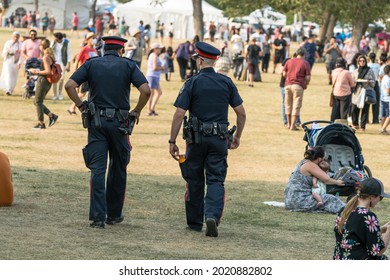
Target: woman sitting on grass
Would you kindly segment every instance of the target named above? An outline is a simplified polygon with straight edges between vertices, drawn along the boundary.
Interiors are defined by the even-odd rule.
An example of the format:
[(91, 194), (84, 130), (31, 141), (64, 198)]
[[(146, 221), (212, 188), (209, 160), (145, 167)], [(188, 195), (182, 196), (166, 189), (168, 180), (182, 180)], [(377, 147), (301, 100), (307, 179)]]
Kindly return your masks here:
[(322, 204), (318, 204), (312, 195), (313, 181), (313, 177), (315, 177), (327, 184), (342, 186), (344, 185), (343, 181), (330, 178), (330, 176), (319, 167), (319, 163), (324, 160), (325, 152), (321, 146), (317, 146), (306, 151), (304, 155), (304, 159), (300, 161), (291, 175), (285, 190), (284, 192), (286, 208), (293, 211), (312, 212), (316, 211), (321, 212), (338, 213), (343, 208), (345, 204), (339, 197), (328, 194), (321, 194)]

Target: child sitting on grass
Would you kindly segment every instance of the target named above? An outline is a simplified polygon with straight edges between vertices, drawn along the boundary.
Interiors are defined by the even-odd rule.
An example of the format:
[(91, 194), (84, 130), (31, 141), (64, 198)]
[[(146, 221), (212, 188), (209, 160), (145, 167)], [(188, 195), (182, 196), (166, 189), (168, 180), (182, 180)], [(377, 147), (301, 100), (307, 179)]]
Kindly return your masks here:
[[(313, 177), (313, 185), (312, 194), (313, 198), (317, 201), (317, 208), (319, 208), (323, 206), (323, 202), (321, 196), (322, 194), (326, 194), (326, 184), (317, 178), (315, 177)], [(330, 165), (328, 161), (324, 160), (319, 163), (319, 167), (325, 172), (327, 173), (329, 170), (330, 169)]]

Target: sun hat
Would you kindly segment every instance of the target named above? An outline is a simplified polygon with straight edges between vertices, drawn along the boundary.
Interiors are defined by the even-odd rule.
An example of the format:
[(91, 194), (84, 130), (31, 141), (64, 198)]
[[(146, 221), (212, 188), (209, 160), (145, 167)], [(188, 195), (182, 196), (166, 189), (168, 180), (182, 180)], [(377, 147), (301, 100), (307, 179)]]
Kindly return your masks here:
[(360, 194), (362, 194), (378, 196), (389, 198), (390, 198), (390, 194), (385, 193), (383, 184), (379, 179), (373, 178), (372, 177), (364, 180), (361, 183), (363, 187), (360, 190)]
[(141, 32), (138, 28), (136, 28), (131, 31), (131, 35), (134, 37), (138, 34), (142, 33)]
[(86, 40), (90, 39), (90, 38), (95, 36), (96, 35), (92, 32), (88, 32), (86, 36)]
[(157, 48), (162, 49), (163, 47), (160, 43), (156, 42), (157, 43), (153, 43), (151, 46), (151, 48), (152, 50)]

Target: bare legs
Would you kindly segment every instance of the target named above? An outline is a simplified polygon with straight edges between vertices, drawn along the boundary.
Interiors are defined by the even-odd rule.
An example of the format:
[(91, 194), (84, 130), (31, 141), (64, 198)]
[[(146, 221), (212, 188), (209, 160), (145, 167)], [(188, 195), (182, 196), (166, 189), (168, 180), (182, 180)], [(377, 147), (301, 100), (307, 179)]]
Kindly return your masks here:
[(149, 104), (149, 114), (150, 116), (154, 116), (158, 115), (155, 110), (156, 105), (159, 99), (162, 94), (162, 91), (160, 86), (156, 89), (151, 89), (151, 97), (150, 95), (148, 106)]

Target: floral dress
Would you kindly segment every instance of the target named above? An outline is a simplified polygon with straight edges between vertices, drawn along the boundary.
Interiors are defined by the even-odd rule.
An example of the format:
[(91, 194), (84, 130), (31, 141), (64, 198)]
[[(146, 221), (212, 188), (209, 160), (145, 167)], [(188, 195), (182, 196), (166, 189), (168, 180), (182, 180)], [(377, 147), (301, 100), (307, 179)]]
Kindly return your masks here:
[(387, 259), (386, 255), (377, 256), (378, 254), (385, 246), (384, 242), (381, 236), (379, 220), (375, 214), (365, 207), (358, 207), (352, 211), (346, 223), (343, 227), (342, 235), (338, 232), (341, 210), (337, 217), (334, 230), (336, 238), (336, 244), (333, 257), (334, 260), (374, 260)]
[(312, 197), (313, 180), (313, 176), (305, 176), (299, 171), (302, 165), (308, 161), (303, 159), (296, 167), (291, 175), (288, 183), (285, 189), (284, 194), (286, 208), (293, 211), (310, 212), (324, 212), (337, 214), (346, 204), (338, 197), (333, 195), (327, 194), (322, 194), (321, 197), (323, 201), (323, 206), (318, 208), (316, 200)]

